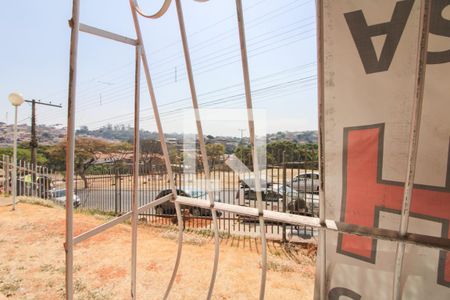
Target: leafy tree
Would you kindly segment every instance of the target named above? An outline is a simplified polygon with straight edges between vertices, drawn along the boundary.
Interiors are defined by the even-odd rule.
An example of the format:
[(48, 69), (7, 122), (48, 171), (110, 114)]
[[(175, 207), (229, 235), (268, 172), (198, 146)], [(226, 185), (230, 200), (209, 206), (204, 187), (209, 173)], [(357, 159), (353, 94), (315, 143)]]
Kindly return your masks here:
[(252, 160), (251, 147), (248, 145), (239, 145), (235, 150), (235, 154), (237, 158), (238, 158), (250, 169), (252, 169)]
[[(107, 141), (89, 137), (76, 137), (75, 156), (75, 173), (79, 175), (83, 180), (86, 188), (88, 188), (88, 182), (86, 176), (87, 172), (103, 154), (111, 150), (111, 143)], [(66, 157), (66, 142), (64, 141), (48, 149), (47, 153), (48, 157), (49, 166), (54, 169), (60, 171), (65, 171)]]
[(310, 143), (300, 144), (294, 142), (288, 141), (278, 141), (267, 144), (267, 156), (269, 164), (279, 164), (285, 162), (308, 162), (317, 161), (317, 144)]
[(220, 163), (225, 153), (225, 148), (223, 144), (217, 143), (213, 143), (215, 144), (205, 144), (209, 164), (211, 169), (214, 170), (215, 166)]
[(152, 139), (142, 139), (140, 143), (140, 147), (141, 159), (150, 169), (151, 170), (152, 168), (157, 162), (162, 165), (164, 162), (162, 158), (162, 150), (160, 142)]
[(120, 167), (124, 165), (124, 163), (127, 159), (132, 153), (132, 146), (130, 143), (126, 142), (107, 142), (104, 149), (102, 149), (102, 156), (108, 158), (108, 162), (112, 164), (115, 169)]
[[(17, 149), (17, 159), (20, 160), (27, 161), (31, 161), (31, 151), (30, 149), (23, 146), (19, 146)], [(44, 165), (47, 163), (47, 159), (43, 153), (38, 149), (36, 160), (38, 165)], [(13, 150), (12, 146), (7, 148), (0, 148), (0, 156), (5, 155), (12, 157), (13, 157)]]

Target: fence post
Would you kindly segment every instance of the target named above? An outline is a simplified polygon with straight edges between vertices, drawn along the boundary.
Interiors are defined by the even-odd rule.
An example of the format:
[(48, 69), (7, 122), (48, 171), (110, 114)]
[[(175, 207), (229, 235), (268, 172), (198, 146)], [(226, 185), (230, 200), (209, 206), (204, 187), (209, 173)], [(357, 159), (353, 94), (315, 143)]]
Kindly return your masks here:
[[(283, 174), (283, 212), (286, 213), (287, 209), (286, 210), (287, 202), (286, 188), (287, 180), (287, 176), (286, 172), (287, 168), (286, 167), (285, 156), (285, 152), (284, 150), (282, 154)], [(282, 223), (282, 242), (285, 243), (287, 242), (286, 233), (286, 223)]]
[(10, 170), (9, 157), (5, 156), (3, 156), (3, 165), (5, 176), (5, 192), (8, 196), (10, 193), (10, 182), (9, 184)]
[(114, 206), (114, 211), (117, 216), (118, 212), (118, 199), (119, 201), (118, 192), (119, 184), (120, 180), (118, 175), (118, 171), (116, 167), (114, 170), (114, 178), (115, 182), (114, 187), (114, 192), (115, 190), (114, 197), (115, 201)]

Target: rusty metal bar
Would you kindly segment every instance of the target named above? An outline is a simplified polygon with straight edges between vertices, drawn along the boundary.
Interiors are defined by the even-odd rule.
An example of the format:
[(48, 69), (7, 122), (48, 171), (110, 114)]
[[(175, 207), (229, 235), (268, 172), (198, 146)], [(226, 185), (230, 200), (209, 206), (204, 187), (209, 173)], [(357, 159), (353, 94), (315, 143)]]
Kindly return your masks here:
[(131, 209), (132, 240), (131, 259), (131, 298), (136, 300), (136, 276), (137, 272), (136, 268), (137, 264), (137, 233), (138, 211), (138, 204), (139, 172), (140, 150), (140, 139), (139, 135), (140, 121), (140, 78), (141, 56), (142, 47), (139, 44), (136, 48), (135, 77), (135, 90), (134, 113), (134, 130), (133, 153), (133, 185)]
[(182, 6), (180, 0), (175, 0), (179, 25), (183, 48), (191, 95), (195, 118), (202, 162), (205, 175), (207, 197), (209, 198), (211, 213), (213, 221), (215, 250), (214, 255), (213, 268), (208, 291), (207, 299), (211, 299), (217, 274), (220, 245), (218, 224), (214, 200), (215, 193), (211, 187), (211, 178), (203, 132), (195, 84), (192, 68), (191, 60), (185, 26)]
[(73, 247), (74, 243), (73, 238), (73, 199), (74, 189), (73, 185), (75, 146), (75, 112), (76, 90), (77, 69), (78, 47), (79, 25), (80, 0), (73, 0), (72, 14), (72, 18), (69, 22), (71, 26), (70, 59), (69, 81), (68, 104), (67, 140), (66, 149), (66, 239), (65, 243), (66, 261), (66, 300), (73, 300)]
[(134, 46), (138, 45), (138, 41), (134, 39), (130, 38), (104, 30), (91, 26), (81, 23), (79, 25), (79, 30), (82, 32), (88, 33), (97, 36), (116, 41)]
[[(325, 183), (324, 178), (325, 170), (324, 157), (325, 153), (324, 148), (323, 132), (324, 128), (324, 59), (324, 37), (323, 0), (316, 0), (316, 23), (317, 67), (318, 119), (318, 147), (319, 153), (318, 157), (320, 178), (319, 179), (319, 214), (320, 222), (323, 226), (326, 218), (325, 191), (324, 187)], [(319, 282), (319, 299), (326, 299), (326, 230), (319, 230), (318, 264)], [(314, 210), (314, 203), (312, 203), (312, 210)]]
[[(441, 250), (450, 251), (450, 242), (447, 238), (433, 237), (424, 235), (408, 233), (404, 236), (400, 235), (398, 231), (378, 228), (355, 225), (342, 222), (337, 222), (333, 220), (326, 220), (322, 223), (319, 218), (292, 214), (268, 210), (263, 210), (262, 216), (265, 220), (282, 223), (283, 222), (294, 225), (307, 226), (320, 229), (327, 231), (339, 232), (349, 234), (371, 237), (382, 240), (403, 242), (407, 244), (411, 244)], [(245, 216), (258, 218), (260, 214), (257, 208), (243, 206), (232, 204), (216, 202), (215, 207), (217, 210)], [(208, 201), (202, 199), (178, 196), (176, 202), (183, 205), (209, 209), (210, 205)]]
[(238, 23), (241, 54), (245, 91), (247, 110), (250, 141), (252, 147), (253, 169), (255, 176), (255, 187), (259, 217), (261, 241), (261, 273), (260, 286), (259, 299), (263, 300), (265, 296), (265, 291), (267, 267), (267, 253), (266, 230), (263, 215), (263, 209), (261, 188), (260, 175), (255, 133), (252, 98), (249, 71), (247, 50), (245, 34), (245, 28), (242, 4), (242, 0), (236, 0), (237, 19)]
[[(77, 236), (73, 240), (75, 245), (98, 234), (112, 227), (125, 221), (131, 217), (132, 211), (118, 217), (106, 223), (100, 225), (92, 229)], [(142, 206), (137, 209), (138, 214), (143, 212), (151, 208), (161, 204), (172, 199), (172, 195), (170, 194)]]
[[(410, 133), (410, 140), (408, 154), (408, 162), (403, 197), (400, 226), (399, 231), (400, 236), (404, 236), (407, 234), (410, 212), (411, 201), (414, 184), (420, 129), (425, 79), (426, 67), (426, 60), (428, 44), (428, 37), (430, 18), (431, 0), (422, 0), (420, 3), (420, 16), (418, 52), (415, 77), (414, 96)], [(397, 245), (396, 259), (394, 273), (393, 298), (398, 300), (402, 299), (401, 278), (402, 267), (405, 248), (405, 243), (400, 241)]]
[[(160, 141), (170, 185), (172, 190), (173, 200), (177, 199), (177, 193), (174, 179), (170, 161), (169, 153), (162, 126), (158, 107), (151, 77), (147, 58), (144, 46), (142, 46), (141, 55), (143, 66), (151, 101)], [(179, 203), (175, 202), (175, 206), (179, 231), (178, 235), (177, 254), (175, 264), (171, 278), (163, 298), (167, 299), (176, 277), (180, 262), (183, 244), (183, 220)], [(143, 40), (138, 18), (137, 4), (135, 0), (130, 0), (130, 6), (137, 38), (139, 44), (143, 45)]]

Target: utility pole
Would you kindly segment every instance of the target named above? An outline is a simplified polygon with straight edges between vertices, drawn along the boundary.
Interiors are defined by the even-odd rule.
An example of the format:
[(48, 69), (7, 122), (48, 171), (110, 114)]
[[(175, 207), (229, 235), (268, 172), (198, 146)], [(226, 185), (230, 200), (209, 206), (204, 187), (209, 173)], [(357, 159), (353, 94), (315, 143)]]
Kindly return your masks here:
[(49, 106), (53, 107), (62, 108), (62, 106), (53, 104), (51, 102), (45, 103), (46, 102), (37, 101), (34, 99), (30, 100), (24, 100), (26, 101), (24, 102), (31, 103), (32, 107), (31, 128), (31, 139), (30, 143), (31, 153), (31, 163), (34, 170), (36, 166), (37, 150), (38, 145), (36, 133), (36, 104), (41, 105)]
[(240, 130), (240, 143), (243, 144), (243, 132), (247, 130), (245, 129), (238, 129), (239, 132)]

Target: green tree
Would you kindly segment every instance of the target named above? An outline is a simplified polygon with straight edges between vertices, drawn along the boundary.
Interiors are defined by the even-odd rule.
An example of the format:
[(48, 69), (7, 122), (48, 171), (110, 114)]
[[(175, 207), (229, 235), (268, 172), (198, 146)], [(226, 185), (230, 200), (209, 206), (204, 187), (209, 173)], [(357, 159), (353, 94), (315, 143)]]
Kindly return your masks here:
[(141, 159), (150, 169), (151, 170), (153, 166), (157, 164), (161, 165), (165, 164), (162, 158), (162, 150), (160, 142), (152, 139), (142, 139), (140, 142), (140, 147)]
[[(76, 140), (75, 153), (75, 157), (74, 161), (75, 165), (75, 173), (83, 179), (86, 189), (89, 187), (86, 175), (87, 171), (93, 166), (102, 155), (111, 151), (110, 142), (104, 140), (88, 137), (77, 137)], [(49, 165), (52, 169), (59, 171), (65, 171), (66, 159), (66, 142), (64, 141), (48, 149), (47, 153)]]
[(225, 153), (225, 148), (223, 144), (217, 143), (213, 143), (215, 144), (205, 144), (209, 164), (212, 171), (220, 162), (221, 162)]
[[(20, 160), (27, 161), (31, 161), (31, 150), (22, 145), (17, 148), (17, 159)], [(40, 165), (44, 165), (47, 163), (47, 159), (44, 153), (38, 149), (37, 158), (37, 164)], [(13, 150), (12, 146), (7, 148), (0, 148), (0, 156), (5, 155), (12, 157), (13, 157)]]
[(251, 147), (248, 145), (239, 145), (235, 150), (235, 154), (237, 158), (238, 158), (250, 169), (252, 169), (252, 160)]

